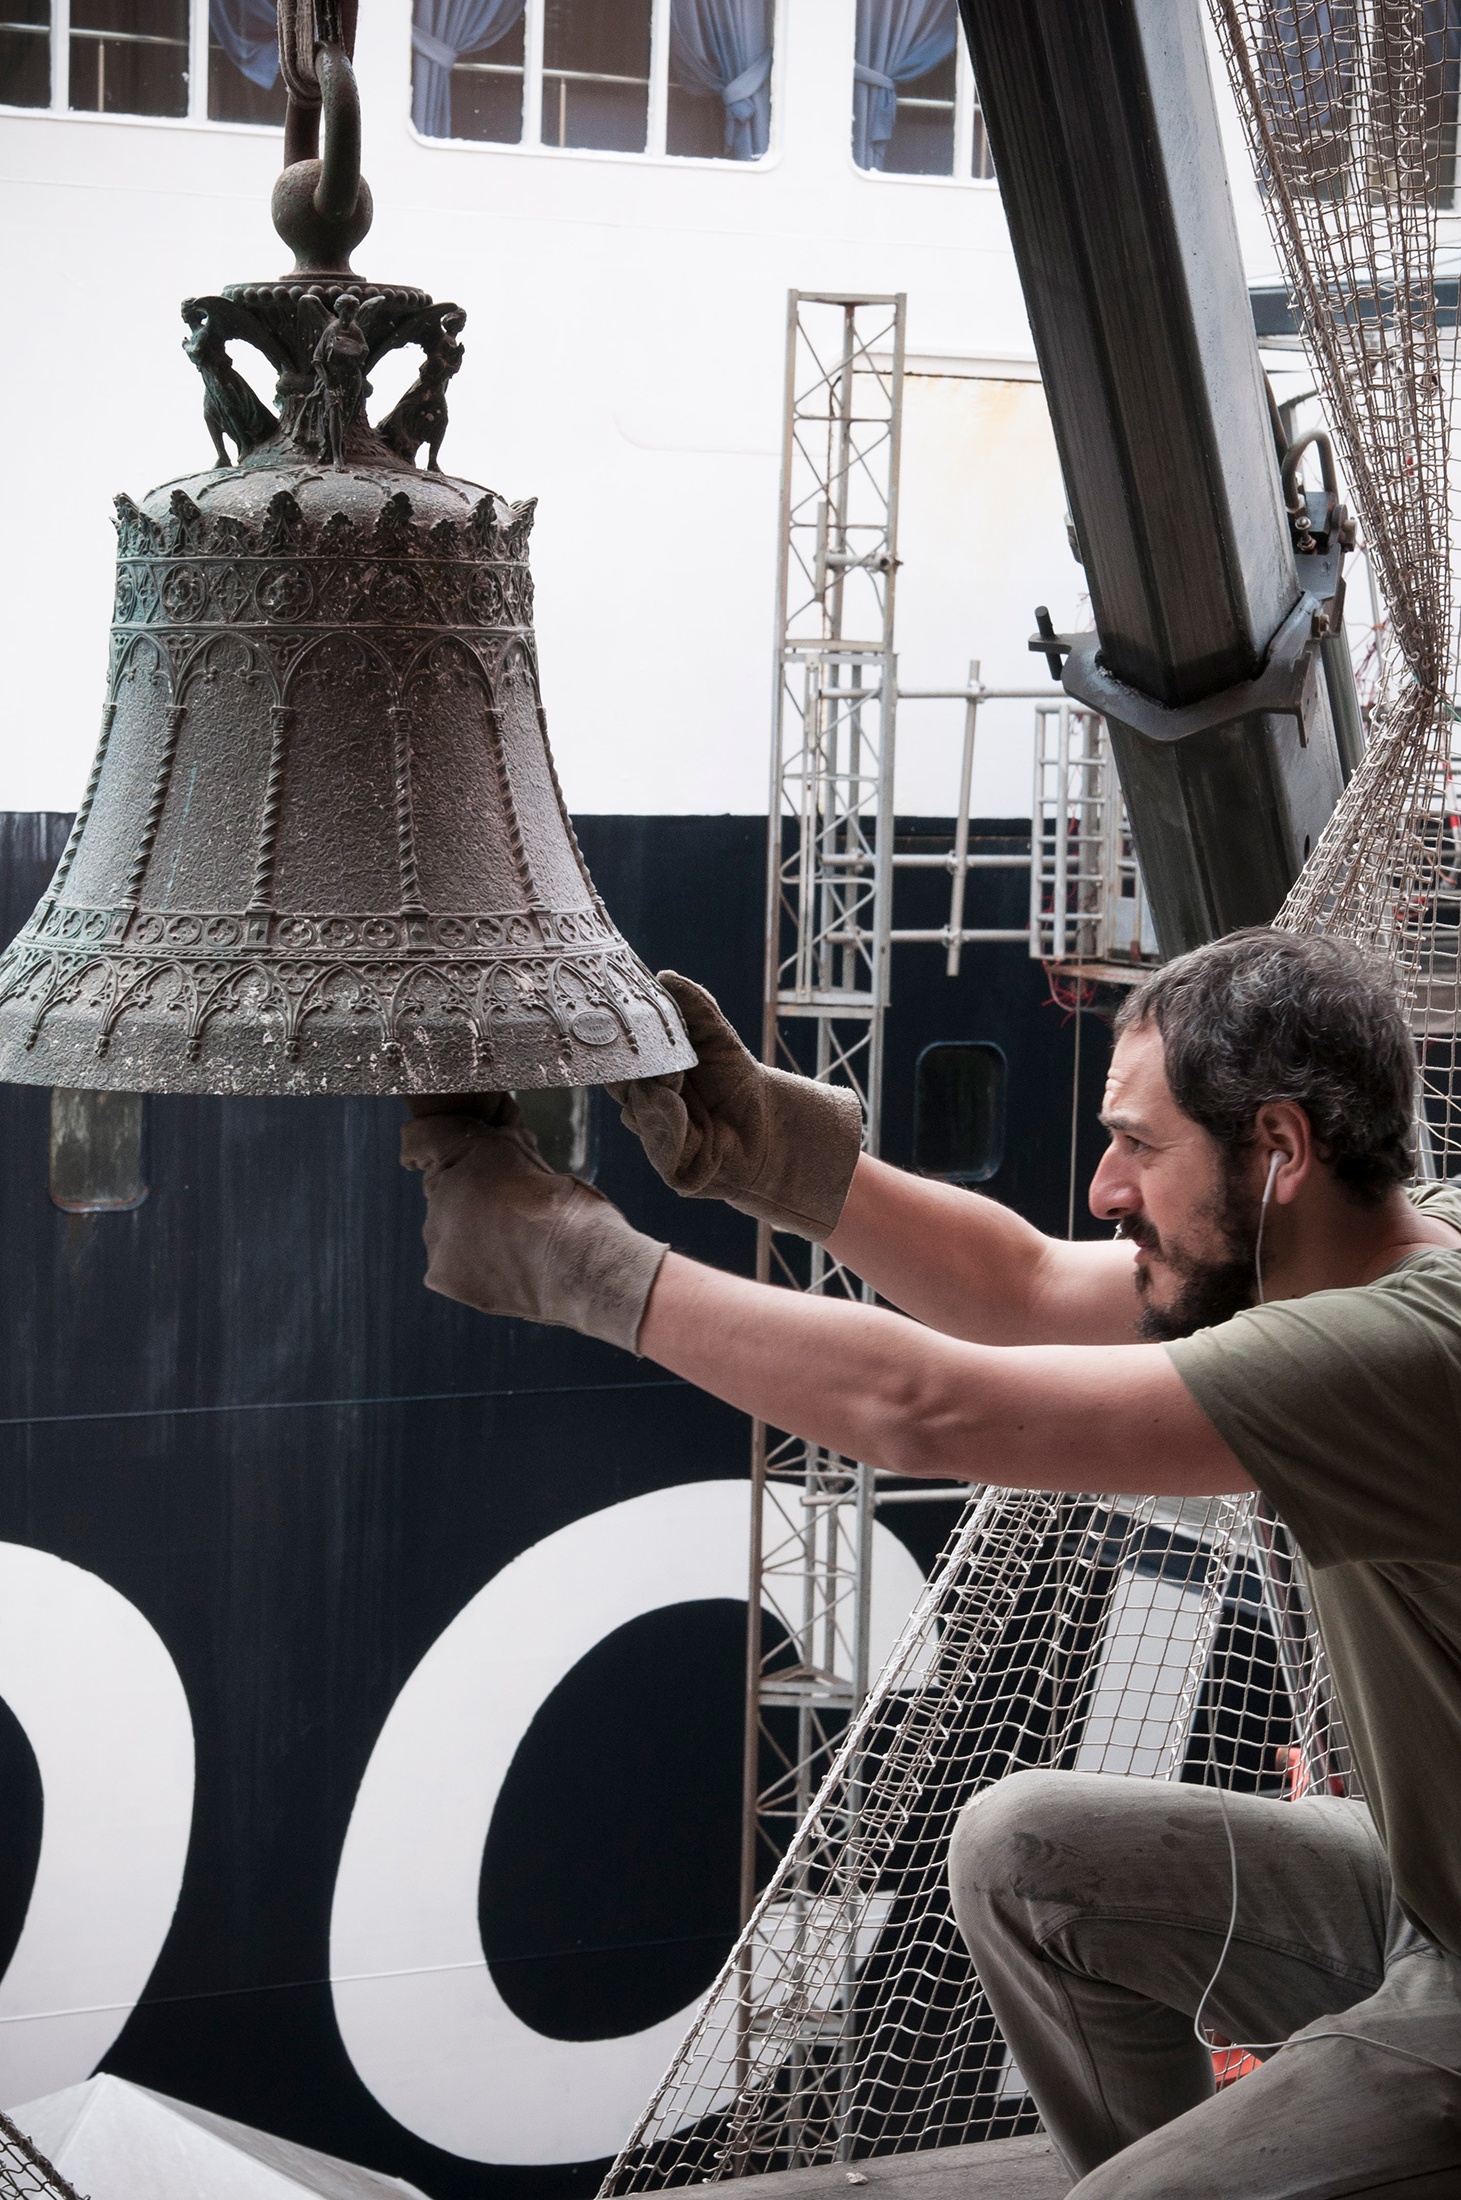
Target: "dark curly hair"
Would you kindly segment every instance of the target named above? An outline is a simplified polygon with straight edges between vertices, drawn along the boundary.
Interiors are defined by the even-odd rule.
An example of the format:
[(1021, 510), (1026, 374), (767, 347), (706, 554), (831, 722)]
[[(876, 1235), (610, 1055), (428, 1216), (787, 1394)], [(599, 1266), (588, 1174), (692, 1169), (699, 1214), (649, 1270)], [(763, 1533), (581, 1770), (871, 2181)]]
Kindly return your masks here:
[(1267, 1102), (1281, 1098), (1303, 1106), (1322, 1156), (1357, 1204), (1376, 1205), (1414, 1173), (1413, 1127), (1417, 1066), (1412, 1037), (1388, 971), (1345, 940), (1250, 927), (1173, 960), (1154, 973), (1126, 1000), (1116, 1020), (1116, 1032), (1153, 1024), (1162, 1035), (1166, 1076), (1177, 1105), (1236, 1157), (1253, 1139), (1256, 1112)]

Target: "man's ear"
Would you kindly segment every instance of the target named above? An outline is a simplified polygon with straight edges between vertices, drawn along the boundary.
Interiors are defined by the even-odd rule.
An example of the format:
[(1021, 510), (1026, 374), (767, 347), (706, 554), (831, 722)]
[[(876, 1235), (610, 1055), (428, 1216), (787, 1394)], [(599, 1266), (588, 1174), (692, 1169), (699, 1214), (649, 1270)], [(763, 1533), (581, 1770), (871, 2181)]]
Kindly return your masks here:
[(1255, 1140), (1265, 1179), (1277, 1154), (1278, 1166), (1273, 1175), (1271, 1198), (1274, 1205), (1291, 1204), (1323, 1158), (1318, 1149), (1307, 1112), (1300, 1103), (1282, 1099), (1264, 1103), (1255, 1116)]

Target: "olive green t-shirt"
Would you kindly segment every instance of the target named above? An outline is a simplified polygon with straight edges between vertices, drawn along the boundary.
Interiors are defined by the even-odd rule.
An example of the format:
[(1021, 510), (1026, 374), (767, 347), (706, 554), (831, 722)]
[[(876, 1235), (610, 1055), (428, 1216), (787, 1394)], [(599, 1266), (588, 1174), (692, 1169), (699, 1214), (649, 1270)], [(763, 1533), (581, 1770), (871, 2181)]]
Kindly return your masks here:
[[(1389, 1857), (1397, 1895), (1410, 1918), (1440, 1947), (1461, 1956), (1461, 1249), (1427, 1248), (1411, 1253), (1371, 1283), (1257, 1307), (1165, 1347), (1189, 1391), (1293, 1534), (1308, 1564), (1315, 1607), (1364, 1791)], [(1461, 1183), (1413, 1187), (1410, 1196), (1424, 1211), (1461, 1229)]]

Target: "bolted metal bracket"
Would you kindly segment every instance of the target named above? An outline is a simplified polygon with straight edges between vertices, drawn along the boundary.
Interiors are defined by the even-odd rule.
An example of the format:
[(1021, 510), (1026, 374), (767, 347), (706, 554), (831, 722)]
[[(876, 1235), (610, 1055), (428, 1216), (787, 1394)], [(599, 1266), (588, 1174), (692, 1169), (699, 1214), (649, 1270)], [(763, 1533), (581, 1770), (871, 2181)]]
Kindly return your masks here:
[[(1306, 744), (1317, 701), (1320, 672), (1319, 645), (1329, 630), (1329, 618), (1320, 601), (1306, 590), (1273, 639), (1265, 666), (1255, 678), (1234, 684), (1216, 694), (1187, 705), (1165, 706), (1112, 675), (1100, 662), (1100, 641), (1096, 633), (1053, 637), (1066, 656), (1061, 676), (1065, 691), (1076, 701), (1152, 740), (1169, 743), (1259, 715), (1291, 716), (1299, 722), (1300, 740)], [(1051, 638), (1039, 635), (1032, 637), (1030, 647), (1048, 653)]]
[(1298, 598), (1279, 627), (1257, 674), (1187, 704), (1164, 704), (1108, 670), (1098, 633), (1058, 634), (1042, 606), (1028, 647), (1044, 657), (1070, 698), (1106, 720), (1164, 955), (1177, 953), (1243, 924), (1268, 923), (1316, 841), (1336, 797), (1362, 749), (1363, 736), (1343, 632), (1342, 540), (1335, 530), (1327, 547), (1294, 559)]

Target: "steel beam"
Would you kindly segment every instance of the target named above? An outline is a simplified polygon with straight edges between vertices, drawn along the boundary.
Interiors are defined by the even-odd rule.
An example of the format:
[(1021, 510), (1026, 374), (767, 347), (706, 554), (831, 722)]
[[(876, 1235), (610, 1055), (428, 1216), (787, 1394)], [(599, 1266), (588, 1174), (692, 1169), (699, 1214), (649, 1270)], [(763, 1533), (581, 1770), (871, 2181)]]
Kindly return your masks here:
[(1314, 675), (1330, 597), (1316, 595), (1338, 560), (1296, 561), (1243, 275), (1197, 0), (960, 0), (1091, 597), (1099, 645), (1075, 650), (1063, 667), (1067, 692), (1106, 715), (1160, 939), (1167, 954), (1275, 914), (1337, 799), (1343, 781), (1325, 681)]

